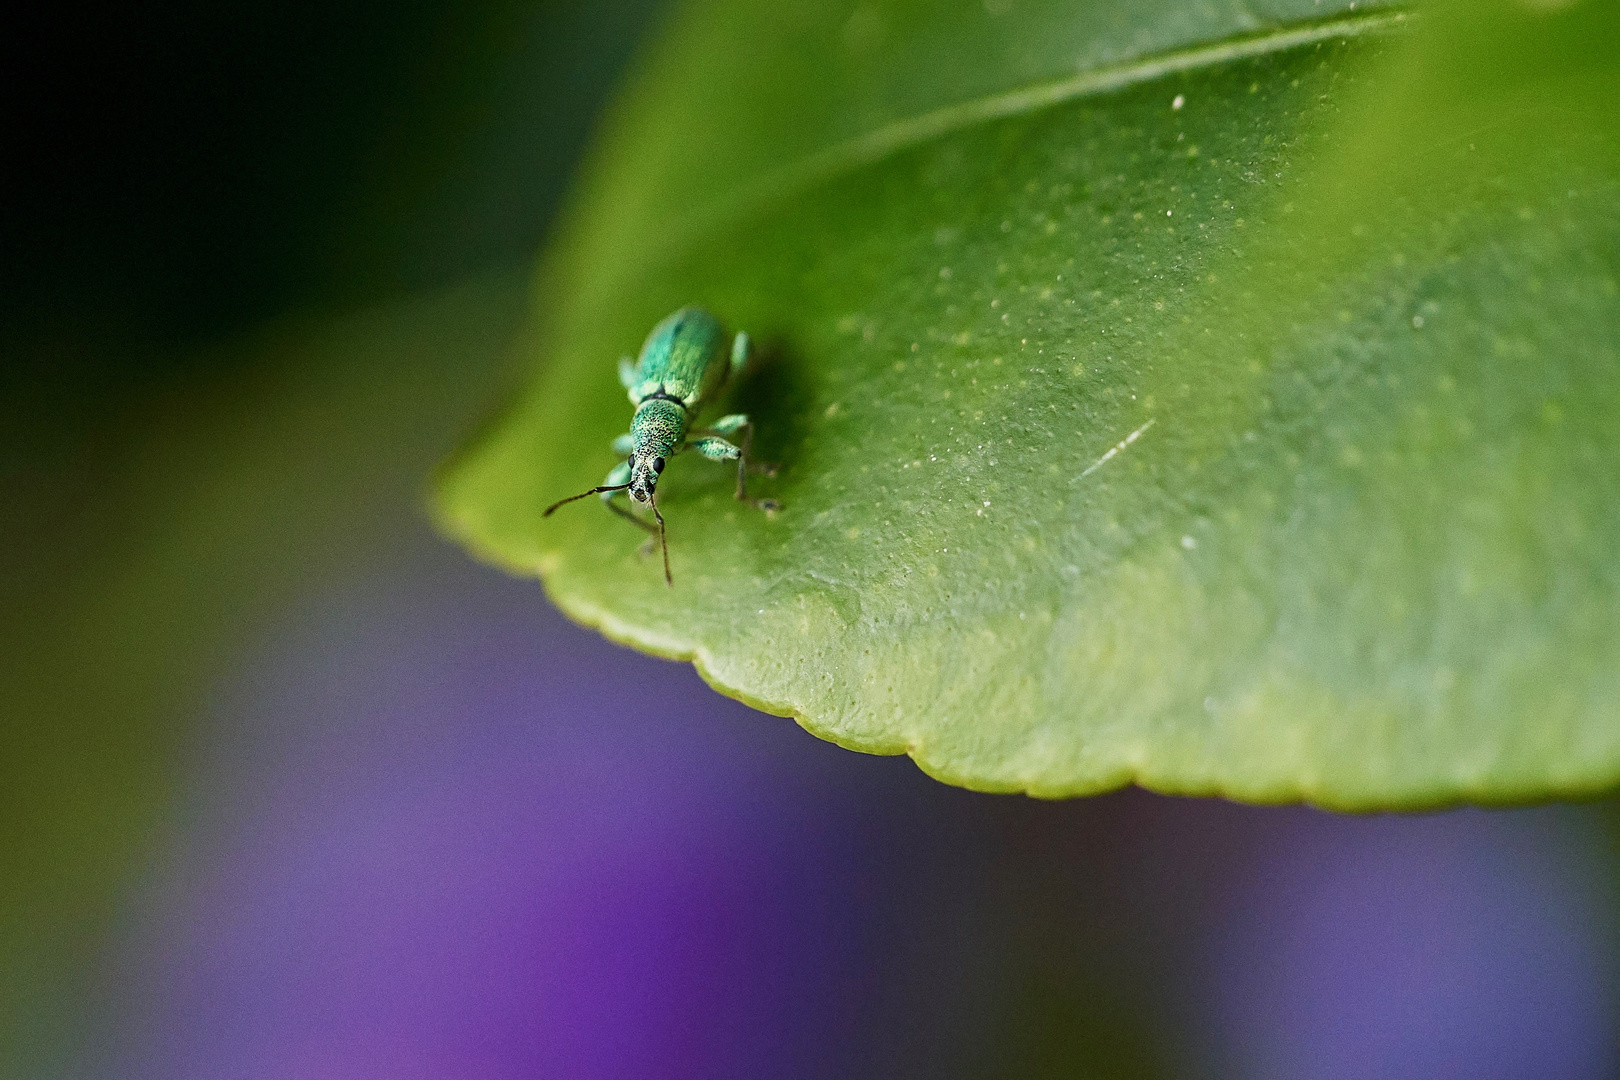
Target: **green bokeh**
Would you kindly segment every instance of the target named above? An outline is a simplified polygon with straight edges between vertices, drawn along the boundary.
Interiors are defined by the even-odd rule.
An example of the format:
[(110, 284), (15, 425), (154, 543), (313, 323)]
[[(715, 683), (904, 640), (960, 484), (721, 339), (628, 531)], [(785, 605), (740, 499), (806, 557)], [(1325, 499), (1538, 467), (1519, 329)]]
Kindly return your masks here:
[[(1160, 790), (1365, 809), (1537, 798), (1605, 788), (1620, 771), (1620, 457), (1617, 143), (1614, 117), (1616, 5), (1595, 0), (1556, 12), (1482, 4), (1413, 15), (1273, 12), (1259, 25), (1140, 4), (1055, 17), (1040, 6), (818, 7), (784, 20), (737, 0), (690, 7), (627, 97), (548, 266), (544, 379), (446, 478), (439, 501), (446, 525), (491, 559), (543, 578), (561, 607), (619, 640), (696, 662), (716, 687), (855, 749), (910, 755), (941, 779), (988, 790), (1071, 796), (1135, 782)], [(721, 469), (683, 459), (661, 485), (677, 588), (636, 559), (639, 534), (591, 507), (542, 522), (544, 505), (600, 480), (629, 413), (611, 368), (665, 312), (696, 301), (770, 345), (775, 361), (740, 397), (784, 471), (771, 490), (788, 508), (771, 520), (737, 507)]]
[(0, 789), (0, 863), (8, 883), (0, 903), (0, 1076), (68, 1075), (65, 1060), (85, 1050), (98, 1002), (85, 980), (106, 958), (107, 930), (127, 903), (130, 877), (160, 856), (190, 755), (190, 716), (237, 648), (261, 634), (271, 614), (355, 567), (387, 557), (392, 537), (406, 532), (418, 508), (420, 476), (489, 401), (490, 386), (521, 319), (522, 280), (504, 275), (339, 319), (286, 319), (217, 347), (256, 375), (176, 392), (117, 441), (123, 462), (114, 487), (92, 503), (95, 536), (72, 545), (73, 572), (36, 591), (0, 625), (0, 647), (11, 660), (0, 671), (8, 721), (0, 735), (6, 782)]

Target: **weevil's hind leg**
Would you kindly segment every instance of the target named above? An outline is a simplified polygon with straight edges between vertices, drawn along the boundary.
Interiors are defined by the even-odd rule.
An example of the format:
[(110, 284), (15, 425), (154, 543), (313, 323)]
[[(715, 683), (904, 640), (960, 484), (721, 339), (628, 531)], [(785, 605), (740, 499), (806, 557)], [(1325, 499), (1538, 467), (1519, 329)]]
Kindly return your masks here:
[(619, 359), (618, 370), (619, 379), (624, 389), (628, 390), (636, 383), (636, 363), (628, 356), (624, 356)]
[(739, 331), (734, 338), (731, 352), (728, 379), (735, 379), (741, 376), (753, 358), (753, 352), (750, 338), (745, 332)]

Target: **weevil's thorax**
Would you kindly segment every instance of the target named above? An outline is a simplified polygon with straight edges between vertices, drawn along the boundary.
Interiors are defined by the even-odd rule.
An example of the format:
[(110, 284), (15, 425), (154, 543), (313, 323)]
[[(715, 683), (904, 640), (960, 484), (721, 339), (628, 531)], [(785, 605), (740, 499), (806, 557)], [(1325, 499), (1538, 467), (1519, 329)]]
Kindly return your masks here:
[(687, 420), (687, 410), (677, 403), (663, 398), (653, 398), (645, 401), (638, 407), (631, 423), (633, 446), (630, 458), (631, 472), (629, 494), (635, 501), (646, 502), (651, 497), (664, 466), (684, 440)]

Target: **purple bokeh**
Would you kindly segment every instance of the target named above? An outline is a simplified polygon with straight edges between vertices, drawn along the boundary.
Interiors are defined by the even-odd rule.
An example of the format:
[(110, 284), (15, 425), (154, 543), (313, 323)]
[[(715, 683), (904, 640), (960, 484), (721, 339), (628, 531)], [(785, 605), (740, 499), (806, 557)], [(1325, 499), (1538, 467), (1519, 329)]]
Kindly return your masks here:
[(1304, 813), (1235, 878), (1212, 949), (1212, 1014), (1234, 1062), (1233, 1075), (1319, 1080), (1396, 1077), (1504, 1080), (1533, 1077), (1596, 1080), (1616, 1074), (1611, 914), (1598, 899), (1612, 890), (1610, 866), (1590, 862), (1596, 845), (1567, 810), (1548, 809), (1508, 813), (1473, 810), (1409, 817), (1340, 818)]
[(557, 617), (532, 583), (507, 580), (427, 541), (267, 626), (208, 708), (172, 853), (132, 903), (106, 1039), (88, 1073), (167, 1080), (1003, 1076), (1035, 1073), (1262, 1078), (1606, 1077), (1615, 1042), (1607, 857), (1589, 834), (1593, 813), (1569, 808), (1364, 819), (1126, 793), (1059, 804), (970, 794), (928, 781), (908, 761), (850, 754), (712, 693), (691, 670), (614, 647)]
[[(262, 665), (239, 675), (218, 712), (231, 743), (214, 749), (214, 805), (199, 806), (189, 863), (152, 906), (164, 925), (149, 960), (162, 1006), (146, 1055), (151, 1075), (211, 1077), (563, 1077), (791, 1075), (846, 1019), (855, 903), (842, 891), (839, 804), (815, 799), (816, 774), (727, 737), (737, 722), (792, 728), (717, 697), (686, 671), (602, 644), (544, 611), (535, 588), (467, 570), (462, 594), (374, 579), (291, 619), (273, 635)], [(230, 827), (211, 826), (203, 816), (222, 811)]]

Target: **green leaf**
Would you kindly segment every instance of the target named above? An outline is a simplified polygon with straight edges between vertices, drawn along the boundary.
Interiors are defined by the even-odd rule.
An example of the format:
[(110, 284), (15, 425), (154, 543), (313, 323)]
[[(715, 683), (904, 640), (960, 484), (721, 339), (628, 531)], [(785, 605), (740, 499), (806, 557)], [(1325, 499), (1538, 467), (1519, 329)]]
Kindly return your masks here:
[[(443, 476), (438, 503), (445, 526), (500, 565), (541, 576), (560, 607), (619, 641), (696, 663), (715, 687), (857, 750), (910, 754), (933, 776), (979, 789), (1063, 797), (1136, 782), (1157, 790), (1366, 808), (1541, 797), (1599, 789), (1620, 777), (1620, 146), (1615, 123), (1617, 4), (1590, 0), (1554, 10), (1487, 3), (1404, 13), (1286, 2), (1267, 10), (1164, 3), (800, 4), (715, 0), (680, 11), (614, 114), (543, 276), (537, 384)], [(787, 507), (770, 519), (732, 501), (725, 468), (682, 457), (660, 484), (676, 584), (666, 590), (636, 531), (587, 503), (542, 520), (547, 503), (601, 481), (630, 412), (613, 370), (660, 316), (696, 302), (768, 344), (772, 362), (736, 396), (761, 424), (759, 449), (784, 467), (767, 489)]]

